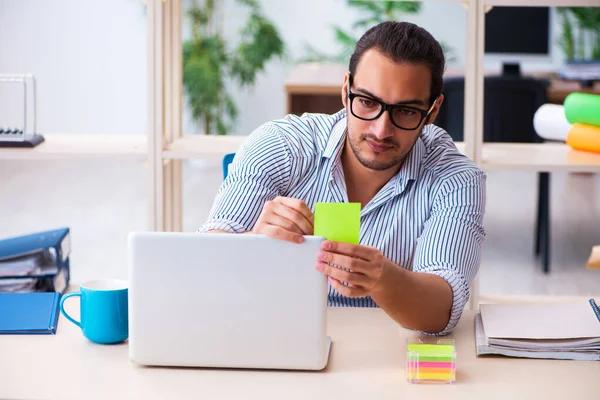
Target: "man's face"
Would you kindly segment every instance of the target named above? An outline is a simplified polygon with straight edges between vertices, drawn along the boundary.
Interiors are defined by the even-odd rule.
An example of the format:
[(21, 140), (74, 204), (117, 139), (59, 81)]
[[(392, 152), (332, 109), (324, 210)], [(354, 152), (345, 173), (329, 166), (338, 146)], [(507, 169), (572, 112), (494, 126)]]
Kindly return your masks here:
[[(406, 127), (402, 123), (411, 112), (411, 109), (419, 109), (427, 112), (430, 108), (429, 100), (430, 94), (431, 73), (428, 67), (422, 64), (395, 63), (375, 49), (370, 49), (362, 55), (352, 79), (350, 90), (354, 94), (366, 97), (356, 97), (353, 101), (353, 109), (356, 114), (360, 101), (363, 109), (378, 107), (375, 102), (370, 102), (369, 99), (378, 100), (391, 105), (400, 105), (408, 107), (394, 110), (394, 120), (404, 128), (413, 128), (414, 126)], [(348, 133), (348, 142), (359, 162), (368, 169), (381, 171), (399, 166), (416, 142), (424, 125), (436, 118), (443, 97), (438, 98), (432, 112), (413, 130), (402, 129), (392, 123), (389, 111), (384, 112), (376, 119), (369, 121), (358, 118), (352, 114), (348, 96), (349, 74), (347, 73), (342, 90), (342, 99), (347, 111)]]

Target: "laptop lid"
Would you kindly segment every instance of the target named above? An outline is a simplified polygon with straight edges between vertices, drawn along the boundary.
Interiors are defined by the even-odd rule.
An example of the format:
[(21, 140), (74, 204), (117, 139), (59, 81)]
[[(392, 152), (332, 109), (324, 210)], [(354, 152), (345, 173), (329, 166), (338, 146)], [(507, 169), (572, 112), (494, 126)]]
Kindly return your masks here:
[(242, 368), (321, 369), (327, 364), (328, 346), (326, 331), (327, 281), (325, 276), (314, 269), (317, 253), (324, 238), (306, 235), (304, 244), (293, 244), (261, 235), (136, 232), (129, 235), (129, 343), (130, 359), (138, 364), (149, 365)]

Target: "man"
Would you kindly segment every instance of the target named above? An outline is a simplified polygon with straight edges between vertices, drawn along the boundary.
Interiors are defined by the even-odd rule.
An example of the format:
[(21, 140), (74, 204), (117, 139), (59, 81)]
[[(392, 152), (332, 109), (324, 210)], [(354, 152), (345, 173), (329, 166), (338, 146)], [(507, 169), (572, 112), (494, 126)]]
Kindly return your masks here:
[(455, 326), (469, 297), (469, 287), (479, 267), (484, 236), (485, 174), (459, 152), (446, 132), (431, 124), (443, 103), (442, 89), (445, 60), (441, 46), (427, 31), (411, 23), (385, 22), (367, 31), (357, 43), (341, 92), (344, 109), (334, 115), (306, 114), (301, 117), (290, 115), (283, 119), (264, 124), (251, 134), (234, 159), (228, 176), (220, 188), (208, 220), (198, 232), (258, 233), (301, 244), (303, 235), (313, 235), (313, 210), (316, 202), (361, 202), (360, 245), (325, 241), (315, 261), (315, 268), (329, 277), (329, 304), (336, 306), (379, 306), (394, 320), (405, 327), (433, 334), (446, 334)]

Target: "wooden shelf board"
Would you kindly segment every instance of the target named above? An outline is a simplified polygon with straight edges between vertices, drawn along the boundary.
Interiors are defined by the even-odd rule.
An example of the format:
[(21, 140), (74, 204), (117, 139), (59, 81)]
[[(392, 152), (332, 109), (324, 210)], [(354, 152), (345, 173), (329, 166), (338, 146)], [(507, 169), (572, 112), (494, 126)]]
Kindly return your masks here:
[(207, 156), (221, 156), (228, 153), (233, 153), (237, 151), (247, 136), (218, 136), (196, 135), (186, 135), (177, 139), (166, 148), (163, 152), (163, 158), (168, 159), (188, 159), (199, 158)]
[(33, 148), (20, 148), (0, 147), (0, 160), (5, 159), (50, 159), (115, 158), (146, 160), (147, 156), (147, 142), (145, 134), (50, 134), (41, 134), (46, 141)]
[(482, 153), (482, 168), (487, 171), (504, 170), (517, 170), (547, 172), (600, 172), (600, 154), (574, 150), (565, 144), (555, 143), (526, 144), (516, 143), (484, 143)]
[(285, 83), (285, 89), (288, 94), (337, 94), (341, 95), (340, 91), (342, 86), (344, 76), (348, 69), (348, 64), (322, 63), (313, 62), (315, 63), (302, 63), (295, 66), (292, 70), (289, 77)]

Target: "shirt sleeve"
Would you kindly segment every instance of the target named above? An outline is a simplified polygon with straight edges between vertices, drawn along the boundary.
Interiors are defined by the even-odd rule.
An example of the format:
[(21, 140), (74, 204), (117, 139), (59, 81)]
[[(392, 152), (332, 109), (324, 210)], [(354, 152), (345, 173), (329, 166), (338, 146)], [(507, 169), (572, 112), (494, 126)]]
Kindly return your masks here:
[(438, 275), (447, 281), (453, 291), (453, 300), (450, 318), (446, 327), (435, 335), (446, 335), (457, 325), (470, 294), (470, 285), (480, 266), (485, 232), (483, 225), (486, 197), (485, 187), (486, 177), (482, 171), (476, 169), (462, 172), (443, 180), (441, 185), (434, 195), (431, 217), (426, 221), (422, 234), (417, 242), (413, 267), (413, 271)]
[(252, 133), (236, 154), (232, 163), (229, 167), (228, 175), (219, 188), (207, 221), (198, 229), (198, 233), (205, 233), (212, 230), (222, 230), (234, 233), (239, 233), (250, 231), (254, 226), (260, 215), (264, 204), (285, 192), (289, 184), (290, 179), (291, 161), (290, 152), (285, 140), (281, 136), (276, 126), (269, 124), (265, 124)]

